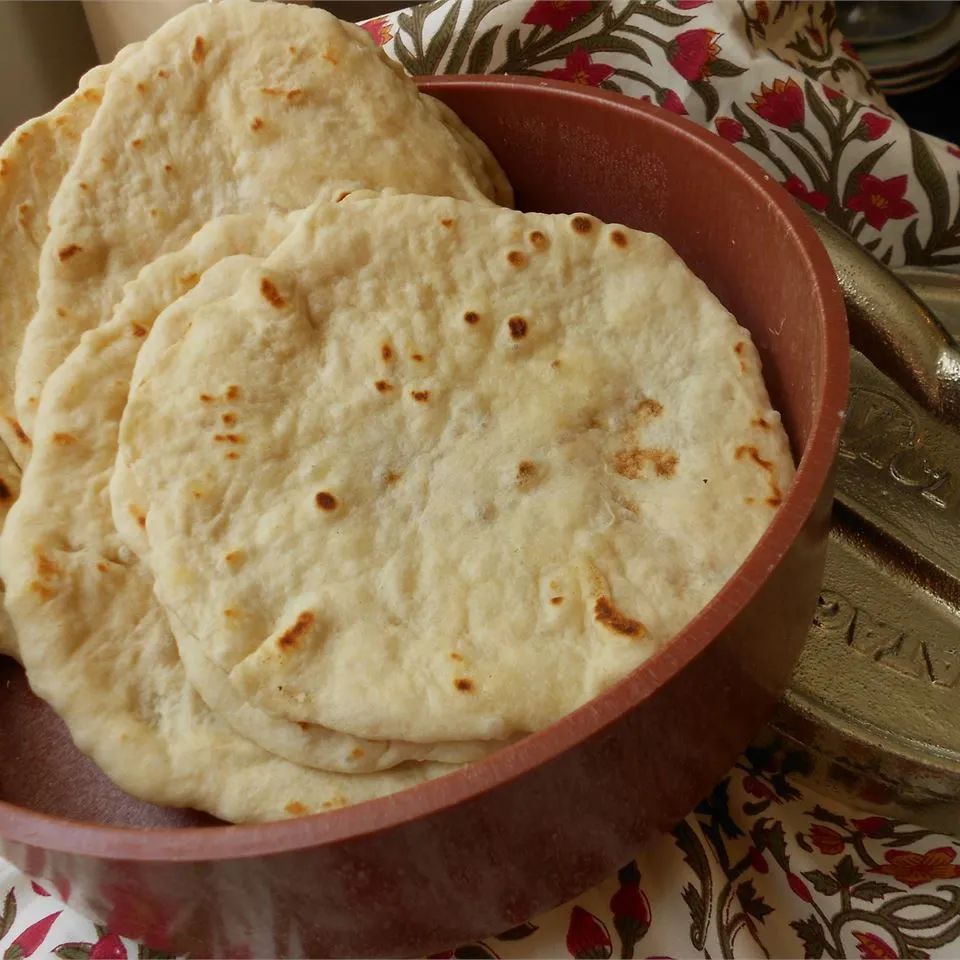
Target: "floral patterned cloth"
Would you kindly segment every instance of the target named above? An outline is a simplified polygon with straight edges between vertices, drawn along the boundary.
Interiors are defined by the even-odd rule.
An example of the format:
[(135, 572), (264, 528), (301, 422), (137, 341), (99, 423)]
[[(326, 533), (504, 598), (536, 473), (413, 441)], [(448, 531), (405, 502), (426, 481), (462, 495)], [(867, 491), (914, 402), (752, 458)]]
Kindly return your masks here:
[[(540, 75), (620, 91), (689, 117), (746, 151), (790, 191), (848, 231), (885, 262), (960, 269), (960, 148), (910, 130), (892, 113), (836, 26), (832, 4), (689, 0), (595, 3), (585, 0), (439, 0), (366, 23), (373, 38), (412, 73), (498, 72)], [(753, 748), (686, 820), (601, 885), (572, 902), (525, 924), (441, 955), (451, 957), (916, 957), (960, 955), (960, 864), (957, 841), (817, 797), (802, 785), (808, 757)], [(87, 921), (66, 907), (49, 888), (25, 878), (0, 861), (0, 959), (55, 956), (68, 960), (162, 956)]]

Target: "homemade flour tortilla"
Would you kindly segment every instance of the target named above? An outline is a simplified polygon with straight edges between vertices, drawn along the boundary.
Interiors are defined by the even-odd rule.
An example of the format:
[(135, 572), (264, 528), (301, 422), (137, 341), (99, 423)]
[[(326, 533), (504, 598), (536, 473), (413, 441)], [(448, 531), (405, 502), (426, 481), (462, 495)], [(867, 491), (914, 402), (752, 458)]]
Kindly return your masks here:
[(142, 491), (156, 594), (248, 703), (276, 716), (373, 739), (436, 742), (516, 736), (553, 723), (621, 678), (679, 631), (723, 586), (769, 523), (794, 473), (787, 439), (770, 404), (750, 336), (660, 238), (578, 216), (527, 214), (447, 199), (401, 196), (313, 206), (262, 265), (251, 265), (227, 297), (198, 306), (178, 340), (164, 335), (165, 316), (152, 334), (169, 344), (130, 393), (120, 437), (121, 452)]
[[(278, 758), (241, 736), (209, 709), (188, 681), (165, 615), (153, 597), (151, 577), (121, 540), (112, 523), (107, 489), (117, 453), (117, 429), (142, 336), (122, 307), (113, 322), (89, 333), (49, 382), (42, 401), (28, 483), (0, 540), (0, 563), (7, 582), (7, 605), (22, 641), (21, 650), (33, 689), (63, 716), (77, 745), (126, 791), (153, 802), (195, 807), (232, 821), (270, 820), (320, 811), (397, 791), (451, 770), (449, 764), (408, 764), (383, 773), (329, 774)], [(240, 279), (231, 272), (251, 261), (227, 259), (210, 270), (172, 308), (195, 312), (207, 297)], [(241, 216), (208, 226), (203, 243), (217, 245), (223, 255), (251, 233)], [(270, 231), (259, 233), (266, 246)]]
[[(81, 78), (77, 91), (45, 115), (29, 120), (13, 131), (0, 148), (0, 275), (4, 277), (2, 306), (0, 310), (0, 437), (22, 467), (29, 456), (29, 442), (16, 421), (14, 406), (14, 374), (26, 327), (36, 310), (39, 260), (41, 248), (48, 234), (47, 216), (53, 198), (78, 151), (81, 136), (92, 120), (100, 103), (110, 66), (98, 66)], [(133, 48), (129, 48), (120, 55), (121, 63)]]
[(50, 209), (50, 230), (40, 258), (37, 311), (27, 331), (16, 373), (16, 406), (21, 424), (30, 435), (43, 383), (87, 330), (109, 321), (124, 284), (159, 254), (180, 248), (204, 222), (220, 214), (269, 208), (293, 211), (313, 202), (323, 184), (346, 177), (371, 186), (466, 198), (480, 202), (509, 202), (509, 188), (485, 148), (418, 92), (412, 80), (387, 61), (366, 32), (323, 11), (294, 5), (227, 0), (193, 6), (167, 23), (142, 44), (136, 55), (114, 66), (100, 106)]

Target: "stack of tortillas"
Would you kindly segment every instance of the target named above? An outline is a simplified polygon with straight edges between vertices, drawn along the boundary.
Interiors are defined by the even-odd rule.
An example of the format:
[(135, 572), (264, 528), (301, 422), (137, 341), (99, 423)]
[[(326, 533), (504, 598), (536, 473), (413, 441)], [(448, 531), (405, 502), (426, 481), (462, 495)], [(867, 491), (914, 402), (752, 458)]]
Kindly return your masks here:
[(125, 790), (154, 802), (202, 808), (228, 820), (261, 820), (317, 812), (397, 791), (481, 758), (577, 708), (637, 667), (688, 622), (730, 577), (770, 521), (793, 475), (787, 440), (768, 398), (750, 337), (660, 238), (579, 216), (515, 213), (507, 180), (484, 145), (376, 50), (366, 33), (316, 9), (230, 0), (193, 7), (83, 81), (76, 95), (13, 134), (0, 153), (4, 317), (0, 318), (1, 500), (9, 507), (0, 548), (10, 622), (3, 646), (22, 660), (33, 688), (63, 716), (76, 742)]

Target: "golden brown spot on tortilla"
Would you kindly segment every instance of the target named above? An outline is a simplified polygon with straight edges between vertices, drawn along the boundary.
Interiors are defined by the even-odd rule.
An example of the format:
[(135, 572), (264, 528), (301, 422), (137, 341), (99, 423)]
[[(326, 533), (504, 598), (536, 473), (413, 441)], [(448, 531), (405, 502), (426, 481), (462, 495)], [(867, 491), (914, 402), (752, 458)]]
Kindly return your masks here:
[(237, 421), (237, 417), (235, 413), (232, 412), (228, 412), (221, 415), (221, 419), (223, 423), (227, 426), (231, 426), (235, 425)]
[(108, 563), (101, 561), (96, 564), (97, 570), (103, 573), (108, 572), (109, 568)]
[(26, 202), (19, 204), (17, 209), (18, 217), (18, 224), (22, 227), (26, 228), (32, 213), (32, 208), (30, 204)]
[(560, 359), (555, 359), (550, 364), (551, 368), (555, 369), (559, 369), (561, 365)]
[(735, 452), (735, 459), (740, 460), (748, 457), (766, 472), (771, 491), (765, 502), (772, 507), (778, 507), (782, 502), (782, 493), (775, 479), (773, 462), (763, 458), (756, 447), (752, 445), (740, 445)]
[(30, 138), (30, 133), (26, 131), (22, 131), (18, 136), (16, 142), (20, 144), (26, 143)]
[(4, 159), (0, 159), (0, 177), (6, 177), (10, 170), (10, 165), (8, 160)]
[(149, 210), (149, 215), (154, 218), (159, 217), (160, 211), (154, 207)]
[(328, 511), (335, 510), (338, 504), (337, 498), (332, 494), (325, 491), (321, 491), (316, 494), (315, 501), (317, 506), (321, 509)]
[(56, 312), (58, 316), (62, 318), (67, 316), (68, 314), (67, 310), (62, 307), (57, 307)]
[(523, 339), (526, 335), (528, 331), (528, 326), (526, 321), (523, 317), (515, 316), (508, 319), (508, 325), (512, 339), (517, 340)]
[(224, 617), (231, 619), (235, 619), (241, 616), (241, 612), (233, 608), (226, 608), (223, 612)]
[(305, 814), (308, 812), (308, 808), (303, 804), (298, 801), (292, 801), (285, 806), (286, 812), (293, 816), (300, 816)]
[(36, 547), (34, 551), (36, 560), (36, 568), (38, 576), (43, 579), (49, 579), (58, 576), (60, 572), (59, 566), (51, 559), (46, 554), (42, 549)]
[(411, 390), (411, 395), (416, 402), (428, 402), (430, 395), (430, 390)]
[(422, 354), (416, 353), (411, 354), (411, 359), (415, 362), (423, 362), (424, 358)]
[(606, 596), (601, 596), (596, 599), (594, 607), (595, 619), (603, 625), (616, 632), (639, 639), (643, 638), (648, 633), (643, 623), (628, 617), (618, 610)]
[(225, 454), (225, 459), (231, 460), (235, 460), (239, 459), (239, 454), (234, 451), (230, 451)]
[(305, 611), (299, 615), (294, 625), (282, 634), (278, 639), (277, 644), (280, 648), (285, 650), (294, 648), (298, 646), (301, 638), (308, 631), (315, 621), (315, 617), (311, 612)]
[[(296, 723), (300, 729), (305, 732), (309, 731), (315, 725), (307, 722), (300, 721)], [(277, 689), (282, 689), (281, 687)]]
[(281, 308), (286, 305), (287, 301), (280, 293), (272, 282), (267, 278), (261, 278), (260, 291), (264, 298), (275, 308)]
[(303, 96), (303, 90), (299, 88), (289, 90), (286, 94), (286, 100), (289, 102), (295, 102), (300, 100)]
[(462, 692), (472, 692), (474, 689), (474, 684), (472, 680), (468, 678), (456, 678), (454, 682), (456, 689)]
[(532, 231), (528, 238), (531, 245), (536, 249), (541, 251), (547, 248), (549, 244), (548, 237), (540, 231)]
[(209, 403), (213, 402), (215, 398), (211, 395), (206, 393), (201, 393), (198, 398), (204, 403)]
[(223, 434), (214, 434), (214, 441), (218, 442), (234, 444), (240, 444), (245, 443), (245, 439), (242, 435), (234, 433), (227, 433)]
[(5, 481), (0, 477), (0, 501), (5, 501), (12, 498), (12, 493)]
[(325, 51), (322, 55), (323, 59), (329, 62), (333, 65), (337, 65), (339, 61), (330, 51)]
[(365, 755), (365, 751), (359, 747), (355, 747), (351, 752), (350, 757), (353, 759), (361, 759)]
[(551, 604), (555, 605), (559, 605), (563, 603), (564, 599), (562, 596), (553, 596), (550, 600)]
[(251, 130), (256, 131), (260, 129), (264, 126), (264, 121), (259, 117), (254, 117), (250, 125)]
[(580, 215), (572, 218), (571, 222), (571, 226), (574, 231), (581, 234), (588, 234), (592, 229), (593, 223), (591, 219), (585, 216)]
[(610, 235), (611, 242), (618, 247), (624, 248), (629, 244), (626, 236), (621, 230), (613, 230)]
[(225, 395), (228, 400), (235, 400), (239, 398), (241, 393), (240, 387), (236, 385), (229, 385)]
[(464, 321), (469, 325), (474, 325), (480, 320), (479, 316), (476, 312), (472, 311), (467, 311), (464, 315)]
[(347, 190), (345, 191), (341, 191), (336, 198), (336, 202), (340, 202), (344, 200), (351, 195), (351, 191)]
[(446, 228), (450, 228), (454, 222), (451, 218), (442, 218), (440, 221), (441, 225)]
[(89, 189), (89, 187), (88, 183), (84, 182), (80, 182), (79, 185), (80, 189), (84, 190), (85, 191)]
[(164, 171), (168, 173), (172, 172), (173, 168), (172, 164), (168, 163), (164, 164)]
[(141, 81), (136, 84), (136, 90), (142, 94), (147, 92), (148, 88), (147, 84)]
[(38, 581), (35, 580), (31, 582), (30, 587), (31, 591), (35, 592), (44, 600), (48, 600), (55, 596), (55, 591), (46, 585)]
[(169, 71), (164, 69), (160, 69), (156, 72), (158, 76), (165, 79), (169, 77)]
[(129, 512), (141, 528), (145, 528), (146, 524), (146, 518), (135, 505), (132, 504), (128, 506)]
[(389, 344), (383, 344), (381, 347), (381, 353), (382, 359), (386, 362), (390, 362), (393, 357), (393, 350)]
[(61, 262), (65, 262), (77, 253), (82, 251), (82, 248), (76, 244), (70, 244), (63, 247), (58, 251), (58, 257)]
[(771, 430), (771, 424), (765, 420), (762, 416), (759, 416), (754, 418), (751, 422), (752, 425), (761, 429), (766, 430)]
[(393, 385), (384, 380), (379, 380), (375, 382), (375, 386), (378, 391), (382, 393), (387, 392), (393, 389)]
[(517, 485), (522, 488), (528, 486), (535, 480), (537, 473), (537, 468), (536, 464), (528, 460), (523, 460), (518, 465), (516, 479)]
[(290, 53), (293, 55), (296, 55), (298, 51), (297, 47), (291, 44), (288, 48)]
[(196, 286), (200, 279), (200, 275), (196, 272), (192, 272), (183, 276), (179, 280), (180, 284), (187, 290), (191, 289)]
[(139, 338), (143, 338), (147, 335), (147, 331), (145, 327), (138, 323), (134, 322), (131, 325), (131, 330), (134, 336)]
[(635, 407), (635, 411), (642, 419), (652, 419), (661, 415), (663, 411), (663, 406), (656, 400), (649, 398), (645, 398)]
[(507, 257), (508, 262), (513, 266), (517, 268), (521, 268), (525, 266), (527, 262), (527, 256), (521, 251), (513, 250), (508, 252)]
[(31, 445), (31, 441), (17, 420), (7, 416), (7, 421), (13, 431), (16, 438), (19, 442), (27, 445)]
[(194, 499), (200, 499), (204, 497), (206, 493), (202, 489), (194, 488), (191, 492)]
[(204, 61), (206, 54), (206, 44), (204, 38), (200, 36), (195, 37), (191, 55), (191, 57), (194, 62), (199, 64)]
[(629, 479), (639, 479), (645, 475), (645, 465), (649, 462), (653, 467), (656, 475), (660, 477), (667, 477), (673, 475), (679, 458), (673, 452), (656, 448), (644, 449), (640, 447), (621, 451), (616, 454), (613, 461), (614, 470), (619, 474)]
[(743, 352), (746, 346), (745, 342), (738, 342), (734, 347), (734, 351), (738, 357), (741, 372), (744, 373), (747, 371), (747, 366), (743, 358)]
[(227, 553), (224, 557), (224, 561), (229, 565), (233, 566), (237, 565), (243, 561), (245, 555), (242, 550), (235, 550)]
[(460, 653), (456, 652), (450, 652), (450, 658), (458, 662), (462, 662), (464, 658)]
[(131, 141), (131, 146), (136, 149), (138, 149), (143, 145), (143, 141), (140, 137)]
[(392, 471), (388, 471), (384, 477), (385, 484), (389, 486), (394, 484), (400, 480), (402, 475), (396, 472)]
[(52, 435), (52, 439), (55, 444), (63, 446), (67, 446), (76, 443), (76, 437), (71, 434), (63, 432), (56, 432)]

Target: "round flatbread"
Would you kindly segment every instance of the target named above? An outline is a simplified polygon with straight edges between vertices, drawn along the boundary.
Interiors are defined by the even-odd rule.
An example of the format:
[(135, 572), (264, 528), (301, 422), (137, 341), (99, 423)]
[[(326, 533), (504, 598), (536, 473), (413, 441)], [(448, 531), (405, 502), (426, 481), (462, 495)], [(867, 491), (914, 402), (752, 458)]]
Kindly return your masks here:
[(179, 340), (154, 330), (167, 346), (132, 389), (119, 444), (141, 490), (156, 594), (247, 701), (272, 715), (373, 739), (437, 742), (513, 736), (543, 728), (611, 686), (677, 633), (721, 589), (771, 520), (794, 473), (787, 440), (763, 383), (758, 356), (746, 332), (661, 238), (583, 217), (527, 214), (444, 199), (404, 196), (315, 205), (262, 265), (250, 267), (232, 294), (194, 311)]
[(494, 180), (487, 174), (497, 166), (476, 138), (464, 138), (401, 71), (390, 65), (366, 32), (321, 10), (293, 5), (227, 0), (191, 7), (155, 32), (135, 55), (113, 69), (100, 106), (50, 209), (50, 230), (40, 258), (37, 312), (27, 331), (16, 373), (16, 409), (23, 428), (30, 434), (44, 381), (76, 344), (84, 331), (108, 321), (126, 283), (159, 254), (180, 248), (204, 222), (222, 214), (268, 208), (296, 210), (313, 201), (324, 184), (347, 177), (373, 187), (462, 197), (480, 202), (510, 201), (502, 174)]

